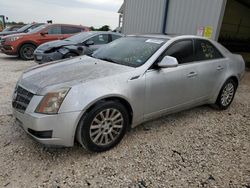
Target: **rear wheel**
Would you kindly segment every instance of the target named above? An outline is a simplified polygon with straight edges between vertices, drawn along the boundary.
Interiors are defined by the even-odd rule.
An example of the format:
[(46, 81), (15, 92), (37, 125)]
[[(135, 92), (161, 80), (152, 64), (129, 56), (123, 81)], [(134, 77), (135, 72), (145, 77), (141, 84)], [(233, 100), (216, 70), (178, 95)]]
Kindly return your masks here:
[(118, 102), (112, 101), (106, 101), (108, 102), (103, 102), (95, 106), (91, 111), (84, 115), (79, 124), (77, 132), (77, 138), (81, 145), (90, 151), (99, 152), (105, 151), (110, 149), (117, 145), (121, 141), (125, 134), (128, 126), (129, 121), (129, 117), (128, 113), (126, 109), (123, 105)]
[(20, 57), (24, 60), (33, 60), (34, 58), (34, 52), (36, 48), (36, 46), (32, 44), (25, 44), (20, 48), (19, 53)]
[(233, 79), (229, 79), (223, 86), (217, 99), (216, 104), (220, 110), (224, 110), (228, 108), (231, 104), (233, 100), (237, 89), (237, 85)]

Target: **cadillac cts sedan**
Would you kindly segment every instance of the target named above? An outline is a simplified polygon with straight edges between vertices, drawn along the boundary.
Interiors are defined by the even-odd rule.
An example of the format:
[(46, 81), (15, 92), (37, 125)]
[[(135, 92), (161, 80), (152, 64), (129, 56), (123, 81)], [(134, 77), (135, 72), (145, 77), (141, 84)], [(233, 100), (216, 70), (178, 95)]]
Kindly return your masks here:
[(98, 50), (91, 56), (82, 56), (67, 60), (42, 65), (31, 69), (25, 72), (17, 83), (13, 97), (13, 113), (19, 125), (36, 140), (46, 145), (66, 146), (70, 147), (77, 141), (88, 150), (99, 152), (110, 149), (119, 143), (128, 130), (146, 121), (168, 114), (205, 104), (215, 104), (219, 109), (224, 110), (228, 108), (232, 102), (236, 91), (245, 69), (245, 64), (241, 56), (233, 54), (214, 41), (194, 36), (141, 35), (135, 35), (119, 39)]

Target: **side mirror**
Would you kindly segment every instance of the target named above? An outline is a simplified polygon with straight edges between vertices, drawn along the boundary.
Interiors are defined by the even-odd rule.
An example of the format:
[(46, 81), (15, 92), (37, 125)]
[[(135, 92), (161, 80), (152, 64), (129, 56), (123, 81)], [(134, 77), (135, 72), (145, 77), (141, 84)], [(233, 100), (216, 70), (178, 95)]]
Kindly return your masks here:
[(88, 46), (94, 45), (94, 41), (89, 40), (89, 41), (86, 42), (85, 45)]
[(48, 32), (44, 32), (40, 33), (40, 35), (44, 36), (48, 34)]
[(178, 62), (176, 58), (169, 56), (165, 56), (162, 60), (162, 61), (158, 63), (158, 67), (163, 68), (171, 68), (176, 67), (178, 66)]

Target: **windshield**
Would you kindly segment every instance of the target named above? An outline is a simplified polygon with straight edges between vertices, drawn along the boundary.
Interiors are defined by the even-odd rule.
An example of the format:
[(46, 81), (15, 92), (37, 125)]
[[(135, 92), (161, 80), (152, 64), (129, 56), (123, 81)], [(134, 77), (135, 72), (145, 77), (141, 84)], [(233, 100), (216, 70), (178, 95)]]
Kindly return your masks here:
[(92, 35), (94, 34), (91, 32), (81, 32), (80, 34), (74, 35), (73, 36), (66, 39), (64, 40), (67, 41), (71, 41), (75, 43), (78, 43), (85, 42), (83, 41)]
[(138, 67), (142, 65), (161, 47), (166, 41), (165, 39), (153, 39), (141, 37), (125, 37), (127, 38), (122, 38), (115, 41), (111, 43), (106, 45), (98, 50), (93, 54), (93, 57), (99, 59), (115, 63), (133, 67)]
[(12, 28), (8, 27), (6, 28), (1, 32), (5, 32), (10, 31), (10, 29)]
[(26, 25), (17, 30), (18, 32), (22, 32), (29, 28), (30, 26), (31, 28), (31, 24), (27, 24), (29, 25)]
[(36, 33), (44, 29), (45, 27), (46, 29), (46, 25), (42, 25), (40, 26), (39, 26), (29, 31), (28, 33)]

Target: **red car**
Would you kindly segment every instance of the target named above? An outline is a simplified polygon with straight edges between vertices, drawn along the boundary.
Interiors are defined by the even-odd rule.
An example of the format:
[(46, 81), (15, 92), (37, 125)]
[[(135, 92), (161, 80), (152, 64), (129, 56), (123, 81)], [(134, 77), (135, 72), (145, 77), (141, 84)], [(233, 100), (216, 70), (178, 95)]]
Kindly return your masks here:
[(9, 55), (16, 55), (20, 56), (23, 60), (32, 60), (34, 57), (33, 53), (36, 48), (40, 45), (47, 42), (55, 40), (59, 40), (67, 38), (77, 33), (83, 32), (90, 31), (89, 28), (82, 26), (77, 25), (59, 24), (48, 24), (41, 26), (33, 30), (28, 33), (23, 33), (11, 35), (6, 36), (1, 38), (0, 48), (2, 53)]

